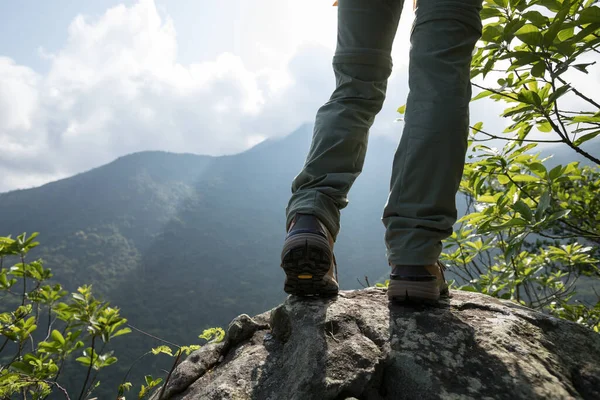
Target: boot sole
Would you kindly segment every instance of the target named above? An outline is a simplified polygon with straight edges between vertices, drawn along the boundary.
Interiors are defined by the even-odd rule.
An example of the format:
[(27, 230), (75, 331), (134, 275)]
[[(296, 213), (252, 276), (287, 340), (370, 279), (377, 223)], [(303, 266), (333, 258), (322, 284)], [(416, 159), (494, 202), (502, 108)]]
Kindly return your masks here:
[(327, 275), (332, 264), (333, 254), (328, 242), (326, 239), (314, 234), (298, 234), (287, 240), (282, 251), (282, 262), (281, 266), (286, 274), (286, 278), (284, 286), (284, 291), (289, 294), (299, 296), (330, 297), (337, 295), (340, 287)]
[(437, 281), (427, 281), (423, 282), (404, 280), (390, 280), (388, 291), (388, 297), (390, 301), (400, 303), (429, 303), (433, 304), (437, 303), (442, 296), (446, 296), (448, 292), (447, 288), (443, 288), (441, 292)]

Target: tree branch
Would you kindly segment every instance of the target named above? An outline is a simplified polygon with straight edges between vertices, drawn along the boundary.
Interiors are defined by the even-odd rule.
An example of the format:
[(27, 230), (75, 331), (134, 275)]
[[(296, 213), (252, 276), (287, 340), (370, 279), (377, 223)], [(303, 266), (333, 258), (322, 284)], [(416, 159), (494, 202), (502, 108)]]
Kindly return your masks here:
[[(600, 104), (594, 100), (586, 96), (573, 87), (571, 86), (572, 91), (578, 96), (589, 103), (600, 109)], [(559, 81), (565, 85), (569, 84), (560, 77), (561, 76), (556, 76), (556, 77)]]
[(85, 380), (80, 394), (78, 398), (78, 400), (82, 400), (83, 396), (84, 396), (87, 383), (89, 379), (92, 367), (94, 363), (95, 346), (95, 342), (96, 336), (92, 336), (91, 350), (90, 359), (90, 364), (88, 368)]
[(481, 140), (472, 139), (475, 141), (488, 141), (494, 139), (499, 139), (509, 141), (529, 142), (540, 143), (564, 143), (564, 140), (560, 139), (561, 140), (536, 140), (530, 139), (532, 140), (523, 139), (507, 138), (494, 135), (477, 128), (470, 126), (471, 129), (483, 134), (489, 137), (491, 139), (479, 139)]

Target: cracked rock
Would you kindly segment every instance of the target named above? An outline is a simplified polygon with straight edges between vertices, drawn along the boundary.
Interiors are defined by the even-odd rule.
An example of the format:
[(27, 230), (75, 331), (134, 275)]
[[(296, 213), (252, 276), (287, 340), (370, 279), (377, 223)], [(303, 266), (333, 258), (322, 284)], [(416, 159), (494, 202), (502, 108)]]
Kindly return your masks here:
[(342, 292), (334, 299), (303, 299), (290, 297), (280, 306), (253, 319), (246, 315), (239, 316), (231, 323), (224, 343), (218, 346), (207, 346), (189, 356), (175, 371), (173, 381), (168, 384), (165, 399), (215, 399), (296, 400), (457, 399), (600, 399), (600, 335), (576, 324), (541, 314), (510, 302), (475, 293), (452, 291), (452, 298), (432, 307), (389, 305), (384, 289), (370, 288), (363, 290)]

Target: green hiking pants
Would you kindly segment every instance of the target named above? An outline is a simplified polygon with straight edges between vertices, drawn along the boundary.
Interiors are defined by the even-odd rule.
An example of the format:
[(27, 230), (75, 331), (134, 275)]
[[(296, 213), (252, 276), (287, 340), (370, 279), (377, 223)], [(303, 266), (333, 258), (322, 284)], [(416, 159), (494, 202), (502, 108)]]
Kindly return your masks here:
[[(481, 34), (480, 12), (482, 0), (418, 0), (415, 20), (410, 36), (409, 89), (403, 134), (393, 162), (389, 197), (381, 217), (386, 229), (385, 238), (388, 262), (394, 265), (426, 265), (435, 263), (442, 250), (441, 241), (450, 235), (457, 216), (455, 198), (463, 172), (467, 143), (469, 119), (469, 102), (471, 97), (470, 64), (474, 47)], [(340, 229), (340, 210), (348, 204), (347, 195), (356, 178), (361, 173), (367, 148), (369, 130), (384, 102), (388, 79), (392, 70), (391, 50), (404, 0), (339, 0), (337, 48), (333, 59), (336, 87), (329, 101), (317, 111), (312, 144), (304, 166), (292, 183), (292, 195), (286, 210), (288, 227), (296, 213), (314, 214), (325, 224), (335, 239)]]

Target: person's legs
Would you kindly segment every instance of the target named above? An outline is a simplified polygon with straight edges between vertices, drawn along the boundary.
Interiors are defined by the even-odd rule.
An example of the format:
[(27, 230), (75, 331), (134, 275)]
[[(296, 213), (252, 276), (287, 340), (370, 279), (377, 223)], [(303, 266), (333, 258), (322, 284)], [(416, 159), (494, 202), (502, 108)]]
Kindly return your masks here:
[(333, 64), (336, 81), (336, 88), (328, 102), (318, 110), (311, 147), (303, 168), (292, 184), (292, 195), (287, 208), (286, 237), (282, 252), (282, 267), (287, 275), (283, 290), (290, 294), (305, 296), (327, 296), (338, 294), (338, 286), (333, 245), (340, 227), (340, 210), (348, 204), (347, 195), (353, 183), (362, 170), (367, 146), (368, 132), (384, 101), (387, 81), (392, 69), (391, 50), (401, 11), (403, 0), (340, 0), (338, 6), (338, 42)]
[(382, 218), (386, 231), (385, 237), (390, 265), (431, 265), (436, 263), (442, 248), (441, 241), (450, 235), (457, 216), (455, 198), (463, 172), (469, 125), (469, 104), (471, 96), (470, 64), (474, 47), (481, 34), (481, 20), (479, 14), (482, 0), (418, 0), (411, 40), (409, 75), (410, 92), (408, 97), (403, 135), (394, 159), (390, 193)]
[(336, 79), (336, 88), (329, 101), (318, 110), (311, 147), (303, 168), (292, 184), (292, 195), (286, 210), (288, 228), (296, 214), (311, 214), (323, 222), (335, 240), (339, 230), (340, 210), (348, 204), (347, 193), (362, 170), (368, 141), (368, 132), (384, 101), (387, 81), (392, 69), (391, 50), (404, 0), (340, 0), (338, 7), (338, 34), (337, 47), (333, 62), (333, 67)]

